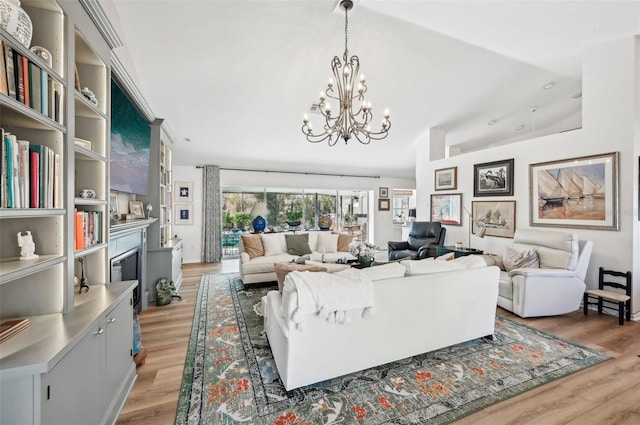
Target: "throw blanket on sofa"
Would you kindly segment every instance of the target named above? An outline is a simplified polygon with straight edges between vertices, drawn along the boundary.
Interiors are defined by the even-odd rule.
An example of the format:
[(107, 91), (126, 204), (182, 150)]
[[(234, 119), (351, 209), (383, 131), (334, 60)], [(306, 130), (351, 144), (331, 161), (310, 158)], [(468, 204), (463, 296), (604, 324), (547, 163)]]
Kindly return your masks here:
[(305, 318), (310, 314), (317, 314), (328, 321), (340, 324), (350, 324), (351, 318), (348, 310), (357, 309), (362, 309), (362, 318), (372, 318), (374, 314), (375, 299), (372, 281), (367, 277), (358, 273), (351, 274), (347, 277), (323, 272), (307, 272), (293, 271), (286, 276), (283, 292), (283, 306), (293, 302), (293, 313), (291, 319), (300, 331), (305, 329)]

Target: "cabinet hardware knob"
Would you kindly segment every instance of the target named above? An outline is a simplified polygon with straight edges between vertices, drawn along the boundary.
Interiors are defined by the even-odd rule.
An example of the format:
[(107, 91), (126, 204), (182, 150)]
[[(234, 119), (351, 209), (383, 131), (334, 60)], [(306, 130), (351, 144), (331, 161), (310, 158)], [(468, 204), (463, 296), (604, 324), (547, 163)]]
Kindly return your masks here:
[(97, 331), (93, 334), (97, 335), (100, 335), (104, 333), (104, 329), (100, 328), (99, 327), (98, 331)]
[(116, 318), (115, 317), (111, 317), (113, 318), (108, 319), (107, 323), (112, 323), (116, 322)]

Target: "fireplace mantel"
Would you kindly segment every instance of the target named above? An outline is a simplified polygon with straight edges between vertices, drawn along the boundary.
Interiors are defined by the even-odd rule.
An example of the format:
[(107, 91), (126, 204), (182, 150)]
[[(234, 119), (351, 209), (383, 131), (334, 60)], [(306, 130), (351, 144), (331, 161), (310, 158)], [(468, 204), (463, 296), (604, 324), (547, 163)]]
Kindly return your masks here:
[(140, 306), (141, 310), (145, 310), (148, 305), (148, 297), (149, 289), (147, 286), (147, 228), (157, 220), (157, 218), (151, 218), (147, 219), (123, 220), (111, 224), (109, 234), (109, 258), (113, 259), (129, 251), (138, 250), (140, 257), (140, 269), (139, 284), (141, 305)]

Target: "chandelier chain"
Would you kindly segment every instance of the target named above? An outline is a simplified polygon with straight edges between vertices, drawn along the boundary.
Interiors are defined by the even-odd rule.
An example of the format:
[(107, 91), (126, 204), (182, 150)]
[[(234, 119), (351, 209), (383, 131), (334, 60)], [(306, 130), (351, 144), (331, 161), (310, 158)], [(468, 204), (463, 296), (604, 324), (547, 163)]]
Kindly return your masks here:
[(345, 55), (344, 53), (345, 62), (348, 55), (348, 8), (345, 8)]

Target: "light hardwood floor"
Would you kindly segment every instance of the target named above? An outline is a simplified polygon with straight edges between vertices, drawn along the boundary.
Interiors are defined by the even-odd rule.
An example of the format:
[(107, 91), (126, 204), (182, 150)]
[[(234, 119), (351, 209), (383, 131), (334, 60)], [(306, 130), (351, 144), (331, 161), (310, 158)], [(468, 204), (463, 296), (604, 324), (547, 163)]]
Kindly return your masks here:
[[(640, 322), (626, 322), (624, 326), (618, 326), (617, 317), (602, 315), (592, 312), (586, 317), (579, 311), (561, 317), (522, 319), (500, 309), (501, 314), (562, 338), (606, 352), (614, 359), (547, 384), (482, 410), (455, 422), (456, 425), (526, 425), (598, 425), (640, 425)], [(178, 397), (198, 286), (202, 274), (238, 272), (238, 260), (226, 260), (219, 264), (188, 264), (183, 267), (184, 280), (180, 290), (185, 299), (162, 307), (152, 306), (140, 315), (143, 345), (149, 350), (146, 363), (137, 369), (137, 380), (118, 419), (117, 424), (160, 425), (174, 423)]]

